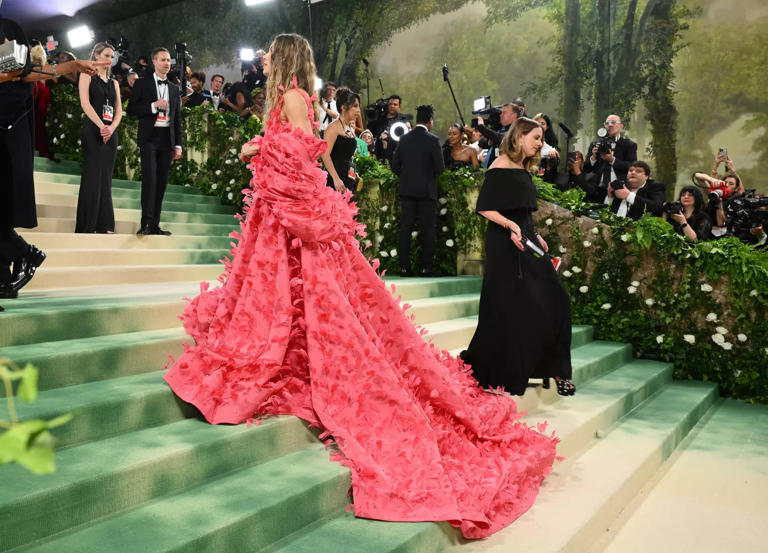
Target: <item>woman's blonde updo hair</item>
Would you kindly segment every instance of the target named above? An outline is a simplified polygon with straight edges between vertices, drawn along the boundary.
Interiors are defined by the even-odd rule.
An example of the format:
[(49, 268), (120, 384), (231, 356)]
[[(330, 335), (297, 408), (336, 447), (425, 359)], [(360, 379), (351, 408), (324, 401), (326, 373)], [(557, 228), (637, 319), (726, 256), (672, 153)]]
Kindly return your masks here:
[[(282, 86), (286, 90), (294, 88), (293, 77), (296, 76), (298, 87), (312, 95), (314, 91), (316, 72), (312, 48), (307, 40), (298, 34), (279, 34), (273, 41), (271, 49), (271, 66), (267, 81), (267, 101), (271, 110), (276, 104), (281, 91), (279, 87)], [(313, 101), (314, 108), (313, 112), (317, 112), (317, 100)]]
[(529, 118), (521, 117), (514, 121), (504, 136), (499, 148), (501, 156), (506, 154), (514, 163), (520, 163), (528, 171), (533, 171), (537, 166), (540, 159), (540, 149), (533, 157), (524, 158), (524, 155), (521, 138), (537, 128), (542, 129), (541, 125), (537, 122)]
[[(114, 51), (114, 47), (110, 44), (106, 42), (99, 42), (94, 45), (89, 58), (91, 61), (96, 60), (96, 56), (101, 53), (108, 48)], [(108, 66), (107, 71), (107, 75), (109, 75), (112, 68)]]

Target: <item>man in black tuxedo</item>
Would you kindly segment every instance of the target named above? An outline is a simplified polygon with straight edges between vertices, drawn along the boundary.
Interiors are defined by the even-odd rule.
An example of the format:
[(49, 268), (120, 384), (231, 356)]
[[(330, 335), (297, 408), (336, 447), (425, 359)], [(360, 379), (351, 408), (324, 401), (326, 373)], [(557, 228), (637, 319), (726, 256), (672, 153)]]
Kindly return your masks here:
[(646, 211), (655, 216), (661, 216), (663, 204), (666, 200), (665, 191), (666, 187), (664, 183), (650, 179), (651, 169), (645, 161), (635, 161), (629, 165), (626, 180), (627, 186), (614, 190), (611, 186), (603, 187), (591, 180), (581, 179), (580, 185), (586, 192), (587, 196), (610, 206), (610, 211), (621, 217), (628, 217), (635, 220), (639, 219)]
[(180, 159), (182, 151), (182, 132), (179, 87), (167, 79), (171, 63), (170, 52), (164, 48), (156, 48), (151, 55), (155, 69), (154, 73), (136, 81), (128, 107), (128, 113), (138, 118), (138, 144), (140, 151), (142, 174), (142, 184), (141, 201), (142, 211), (140, 227), (137, 235), (171, 235), (170, 231), (161, 229), (159, 225), (163, 199), (165, 193), (172, 160)]
[(587, 173), (594, 173), (598, 175), (598, 183), (605, 188), (611, 182), (618, 179), (626, 179), (630, 164), (637, 160), (637, 144), (631, 140), (620, 135), (623, 125), (619, 116), (610, 114), (606, 119), (604, 125), (610, 141), (611, 151), (597, 156), (598, 142), (593, 142), (590, 146), (591, 155), (585, 160), (583, 171)]
[(420, 276), (432, 276), (436, 236), (437, 175), (443, 172), (445, 168), (439, 138), (430, 132), (433, 125), (434, 107), (427, 105), (417, 107), (416, 127), (410, 132), (402, 136), (393, 158), (391, 169), (400, 177), (398, 192), (401, 203), (401, 222), (399, 236), (400, 276), (410, 276), (410, 256), (411, 234), (417, 220), (421, 231), (422, 248)]

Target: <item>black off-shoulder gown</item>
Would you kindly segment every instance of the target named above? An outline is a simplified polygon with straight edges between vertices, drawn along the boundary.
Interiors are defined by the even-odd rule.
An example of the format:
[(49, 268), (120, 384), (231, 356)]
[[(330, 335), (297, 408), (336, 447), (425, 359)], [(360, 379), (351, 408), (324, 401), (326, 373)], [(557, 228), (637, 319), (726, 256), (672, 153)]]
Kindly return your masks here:
[[(486, 255), (477, 329), (468, 348), (460, 356), (472, 367), (474, 376), (483, 387), (502, 387), (511, 394), (522, 395), (530, 378), (559, 377), (569, 379), (572, 374), (570, 354), (571, 324), (569, 297), (547, 255), (537, 258), (529, 252), (519, 250), (511, 240), (509, 231), (489, 221), (485, 239)], [(536, 189), (529, 173), (522, 169), (493, 168), (487, 171), (477, 202), (476, 211), (496, 211), (518, 224), (526, 236), (537, 242), (531, 214), (537, 209)]]

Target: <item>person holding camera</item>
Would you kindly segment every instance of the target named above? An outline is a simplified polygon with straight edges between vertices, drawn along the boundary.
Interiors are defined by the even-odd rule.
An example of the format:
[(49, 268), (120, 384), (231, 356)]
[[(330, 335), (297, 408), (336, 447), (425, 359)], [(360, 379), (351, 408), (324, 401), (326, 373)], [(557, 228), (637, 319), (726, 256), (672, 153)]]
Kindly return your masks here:
[[(723, 228), (728, 226), (728, 221), (726, 216), (727, 208), (734, 199), (743, 195), (745, 189), (733, 163), (725, 148), (721, 148), (716, 156), (712, 171), (709, 175), (702, 173), (694, 173), (693, 178), (698, 185), (709, 190), (709, 199), (706, 210), (713, 224), (717, 227)], [(721, 181), (718, 177), (719, 167), (724, 162), (728, 172)]]
[(598, 175), (598, 184), (607, 188), (609, 183), (626, 178), (630, 167), (630, 163), (637, 161), (637, 144), (628, 138), (620, 136), (623, 125), (619, 116), (612, 114), (607, 117), (604, 124), (607, 135), (603, 138), (592, 143), (589, 149), (590, 155), (585, 161), (583, 169), (584, 173), (594, 173)]
[(401, 204), (401, 218), (398, 249), (401, 269), (400, 276), (411, 276), (410, 259), (411, 233), (418, 220), (422, 244), (420, 276), (428, 277), (433, 275), (433, 266), (436, 238), (437, 202), (438, 189), (437, 178), (445, 169), (439, 138), (430, 132), (434, 123), (434, 108), (428, 104), (417, 107), (416, 128), (402, 137), (401, 146), (395, 150), (392, 162), (392, 171), (400, 177), (398, 192)]
[[(650, 179), (651, 170), (649, 165), (643, 161), (635, 161), (629, 165), (626, 180), (618, 179), (610, 182), (607, 187), (603, 187), (598, 181), (587, 178), (579, 178), (578, 183), (585, 191), (589, 201), (608, 205), (611, 212), (620, 217), (628, 217), (635, 220), (639, 219), (646, 211), (655, 216), (661, 216), (664, 202), (666, 185), (662, 182)], [(578, 163), (571, 162), (572, 171), (578, 168)]]
[(137, 80), (128, 107), (128, 114), (138, 118), (138, 132), (137, 141), (140, 151), (142, 181), (141, 194), (141, 221), (137, 235), (168, 235), (172, 233), (159, 227), (163, 200), (166, 189), (172, 161), (180, 159), (182, 154), (182, 129), (179, 87), (168, 79), (171, 62), (170, 52), (165, 48), (159, 47), (153, 51), (152, 56), (155, 72), (148, 77)]
[(663, 218), (671, 223), (676, 233), (684, 236), (692, 241), (712, 239), (712, 226), (710, 218), (704, 210), (704, 201), (701, 193), (695, 186), (686, 186), (681, 190), (678, 201), (665, 203), (663, 207)]
[(476, 129), (489, 141), (489, 145), (484, 164), (484, 168), (488, 168), (499, 155), (498, 148), (502, 141), (507, 131), (515, 120), (519, 118), (522, 112), (519, 106), (512, 103), (504, 103), (501, 109), (500, 118), (501, 127), (499, 131), (495, 131), (485, 125), (482, 117), (478, 117)]

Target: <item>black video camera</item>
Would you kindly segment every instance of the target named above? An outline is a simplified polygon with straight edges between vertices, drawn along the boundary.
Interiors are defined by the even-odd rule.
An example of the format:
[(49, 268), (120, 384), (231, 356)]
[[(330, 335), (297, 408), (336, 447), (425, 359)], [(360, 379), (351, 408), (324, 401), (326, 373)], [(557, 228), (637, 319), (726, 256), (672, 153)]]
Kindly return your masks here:
[(765, 226), (768, 221), (768, 211), (761, 209), (768, 206), (768, 197), (757, 197), (754, 190), (747, 190), (744, 195), (737, 197), (726, 203), (726, 213), (728, 220), (729, 230), (734, 231), (741, 229), (749, 229), (761, 225)]
[[(498, 131), (502, 127), (500, 119), (501, 111), (501, 106), (492, 106), (490, 96), (484, 96), (474, 100), (472, 113), (483, 117), (485, 126), (493, 130)], [(478, 127), (478, 118), (476, 117), (471, 120), (471, 125), (474, 129)]]
[(365, 107), (365, 114), (366, 118), (369, 123), (381, 120), (386, 116), (388, 109), (389, 98), (381, 98)]

